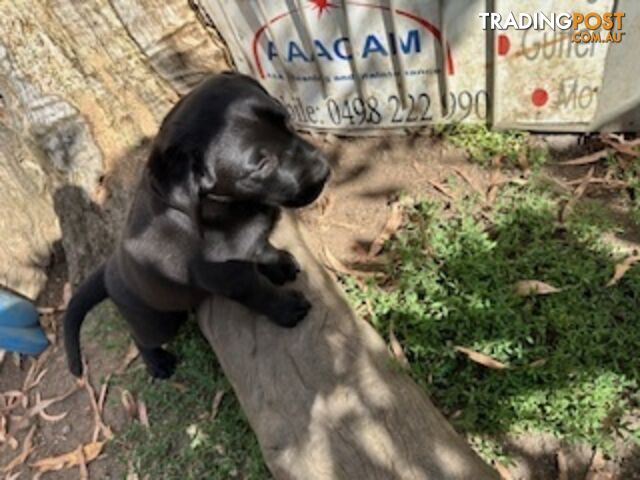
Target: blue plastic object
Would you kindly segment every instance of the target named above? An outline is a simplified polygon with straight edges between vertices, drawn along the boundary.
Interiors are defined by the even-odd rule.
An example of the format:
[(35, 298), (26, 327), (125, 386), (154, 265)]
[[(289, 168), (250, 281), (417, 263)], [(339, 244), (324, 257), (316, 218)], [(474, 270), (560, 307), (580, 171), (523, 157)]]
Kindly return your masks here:
[(35, 307), (27, 300), (17, 295), (6, 291), (0, 290), (0, 349), (31, 355), (36, 355), (42, 352), (48, 345), (48, 341), (38, 321), (38, 313)]

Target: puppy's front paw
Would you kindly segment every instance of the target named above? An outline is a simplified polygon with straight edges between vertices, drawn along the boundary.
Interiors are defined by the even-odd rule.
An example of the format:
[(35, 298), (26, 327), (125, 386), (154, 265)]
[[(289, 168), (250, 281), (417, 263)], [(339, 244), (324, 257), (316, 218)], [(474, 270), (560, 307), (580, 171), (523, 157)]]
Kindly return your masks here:
[(300, 270), (299, 264), (293, 255), (284, 250), (278, 250), (279, 257), (277, 262), (273, 264), (264, 264), (259, 266), (260, 272), (268, 278), (274, 285), (281, 285), (295, 280)]
[(296, 326), (307, 314), (311, 307), (311, 304), (302, 293), (295, 290), (288, 290), (283, 292), (273, 311), (268, 317), (275, 323), (286, 328), (291, 328)]

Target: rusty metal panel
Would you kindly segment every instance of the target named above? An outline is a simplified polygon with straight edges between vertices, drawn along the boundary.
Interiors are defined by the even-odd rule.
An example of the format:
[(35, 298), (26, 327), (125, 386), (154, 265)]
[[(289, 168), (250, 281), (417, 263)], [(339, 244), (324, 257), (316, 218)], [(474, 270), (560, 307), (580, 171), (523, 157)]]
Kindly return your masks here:
[[(638, 68), (633, 57), (640, 45), (640, 3), (634, 0), (239, 0), (201, 0), (227, 42), (239, 70), (256, 78), (289, 109), (294, 123), (303, 129), (353, 134), (412, 129), (432, 124), (488, 121), (499, 128), (518, 128), (549, 131), (588, 131), (605, 126), (619, 130), (638, 130), (639, 87), (624, 72)], [(571, 42), (570, 32), (524, 30), (484, 31), (480, 17), (490, 6), (497, 13), (607, 12), (616, 9), (626, 12), (624, 43), (613, 45), (602, 43), (580, 44)]]

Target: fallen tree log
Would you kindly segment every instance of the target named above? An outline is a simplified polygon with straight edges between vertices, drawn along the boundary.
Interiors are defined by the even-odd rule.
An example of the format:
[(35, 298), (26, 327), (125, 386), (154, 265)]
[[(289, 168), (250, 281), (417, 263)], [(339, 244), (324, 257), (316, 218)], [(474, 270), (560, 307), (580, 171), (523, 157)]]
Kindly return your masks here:
[(292, 330), (281, 329), (234, 302), (220, 297), (214, 297), (205, 302), (198, 313), (200, 327), (214, 350), (257, 436), (266, 462), (276, 479), (325, 480), (459, 479), (482, 480), (498, 477), (455, 432), (415, 383), (392, 362), (383, 341), (370, 325), (356, 317), (336, 283), (314, 257), (305, 240), (303, 228), (290, 216), (285, 216), (276, 229), (273, 240), (276, 245), (292, 252), (301, 264), (303, 271), (294, 286), (304, 292), (313, 303), (309, 317)]

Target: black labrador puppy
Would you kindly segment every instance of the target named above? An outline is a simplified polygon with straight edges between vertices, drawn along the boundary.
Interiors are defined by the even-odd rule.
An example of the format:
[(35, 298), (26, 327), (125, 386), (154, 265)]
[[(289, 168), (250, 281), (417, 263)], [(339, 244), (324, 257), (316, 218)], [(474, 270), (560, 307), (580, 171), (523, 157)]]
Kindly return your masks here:
[(268, 240), (282, 206), (292, 208), (308, 205), (319, 196), (331, 170), (320, 152), (290, 129), (287, 111), (250, 77), (233, 73), (226, 73), (208, 78), (180, 101), (163, 121), (132, 205), (123, 235), (111, 257), (82, 284), (70, 301), (64, 321), (64, 337), (70, 371), (77, 376), (83, 374), (79, 341), (81, 323), (90, 309), (109, 296), (124, 317), (151, 375), (160, 378), (170, 377), (175, 368), (176, 358), (161, 346), (174, 337), (191, 310), (210, 294), (215, 293), (237, 301), (283, 327), (293, 327), (305, 317), (311, 305), (299, 291), (277, 287), (296, 278), (299, 268), (292, 255), (271, 245)]

